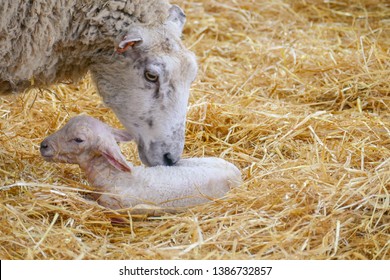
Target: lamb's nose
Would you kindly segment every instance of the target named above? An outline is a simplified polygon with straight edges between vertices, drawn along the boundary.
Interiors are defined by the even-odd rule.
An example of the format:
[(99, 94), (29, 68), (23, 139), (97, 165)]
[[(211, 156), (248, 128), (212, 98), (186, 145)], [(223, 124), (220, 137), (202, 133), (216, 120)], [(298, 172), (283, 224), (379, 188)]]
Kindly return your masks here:
[(53, 156), (53, 150), (49, 143), (49, 141), (45, 140), (41, 142), (40, 147), (40, 152), (42, 156), (47, 157)]
[(40, 150), (46, 150), (49, 146), (47, 142), (48, 141), (45, 141), (41, 142), (40, 146)]

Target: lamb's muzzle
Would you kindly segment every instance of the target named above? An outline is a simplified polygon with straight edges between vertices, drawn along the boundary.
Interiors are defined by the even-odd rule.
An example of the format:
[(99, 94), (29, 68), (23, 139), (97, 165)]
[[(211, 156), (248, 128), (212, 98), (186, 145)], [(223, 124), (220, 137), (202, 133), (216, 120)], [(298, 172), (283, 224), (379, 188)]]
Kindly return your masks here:
[(40, 150), (41, 154), (45, 159), (48, 158), (52, 157), (54, 154), (53, 155), (54, 150), (52, 148), (49, 144), (47, 140), (44, 140), (40, 145)]
[(81, 168), (85, 173), (91, 185), (104, 194), (99, 197), (98, 202), (102, 205), (114, 209), (132, 207), (145, 204), (165, 208), (194, 206), (223, 197), (229, 190), (241, 184), (241, 173), (234, 165), (220, 158), (197, 158), (183, 159), (173, 166), (160, 166), (145, 168), (141, 166), (134, 166), (125, 160), (116, 142), (128, 141), (132, 138), (127, 132), (113, 128), (91, 117), (85, 116), (78, 116), (70, 120), (63, 128), (46, 138), (41, 144), (40, 150), (43, 157), (48, 161), (79, 164)]

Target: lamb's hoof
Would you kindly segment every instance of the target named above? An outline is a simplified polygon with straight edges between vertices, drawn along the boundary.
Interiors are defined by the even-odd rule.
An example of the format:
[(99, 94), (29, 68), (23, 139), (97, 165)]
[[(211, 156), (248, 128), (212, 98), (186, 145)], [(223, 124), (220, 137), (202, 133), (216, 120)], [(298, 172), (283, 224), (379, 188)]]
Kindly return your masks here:
[(113, 217), (109, 218), (111, 219), (111, 224), (114, 226), (121, 226), (129, 224), (127, 223), (129, 222), (125, 219), (118, 217)]

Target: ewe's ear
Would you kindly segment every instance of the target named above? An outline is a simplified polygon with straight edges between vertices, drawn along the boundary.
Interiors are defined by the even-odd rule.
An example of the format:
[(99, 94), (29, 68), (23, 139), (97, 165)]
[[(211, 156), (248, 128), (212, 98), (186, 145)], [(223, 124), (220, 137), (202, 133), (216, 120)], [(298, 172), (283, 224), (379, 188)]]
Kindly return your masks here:
[(126, 130), (122, 130), (114, 128), (112, 128), (112, 131), (111, 131), (114, 137), (117, 142), (128, 142), (133, 140), (133, 138)]
[(182, 9), (178, 6), (173, 4), (169, 10), (169, 13), (168, 22), (173, 23), (179, 32), (179, 35), (181, 35), (183, 28), (184, 25), (186, 20), (186, 16)]
[(119, 43), (116, 50), (119, 53), (123, 53), (129, 48), (133, 46), (138, 42), (142, 41), (142, 37), (140, 32), (136, 29), (129, 31), (129, 33), (125, 35)]
[(101, 154), (103, 156), (107, 159), (109, 163), (117, 169), (124, 172), (131, 172), (131, 167), (127, 161), (126, 161), (114, 139), (113, 138), (110, 142), (106, 139), (100, 139), (99, 143), (98, 144), (98, 150)]

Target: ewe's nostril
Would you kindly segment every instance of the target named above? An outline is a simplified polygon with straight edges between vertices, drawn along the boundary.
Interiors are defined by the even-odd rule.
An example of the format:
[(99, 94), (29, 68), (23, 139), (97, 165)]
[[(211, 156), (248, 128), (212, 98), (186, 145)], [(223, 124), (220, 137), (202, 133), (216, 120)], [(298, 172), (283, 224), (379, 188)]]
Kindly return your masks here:
[(173, 159), (171, 153), (166, 153), (165, 155), (164, 153), (164, 157), (163, 155), (165, 165), (171, 166), (175, 164), (176, 162), (177, 161)]

